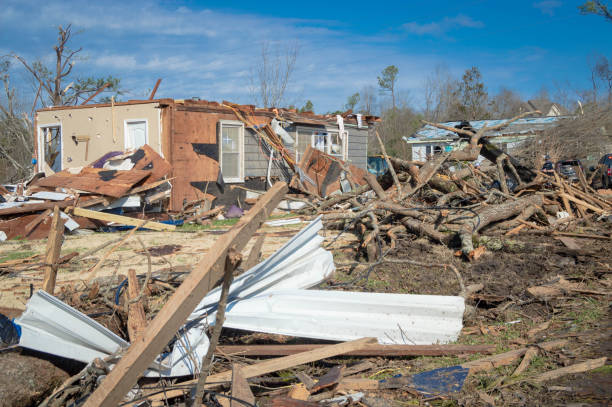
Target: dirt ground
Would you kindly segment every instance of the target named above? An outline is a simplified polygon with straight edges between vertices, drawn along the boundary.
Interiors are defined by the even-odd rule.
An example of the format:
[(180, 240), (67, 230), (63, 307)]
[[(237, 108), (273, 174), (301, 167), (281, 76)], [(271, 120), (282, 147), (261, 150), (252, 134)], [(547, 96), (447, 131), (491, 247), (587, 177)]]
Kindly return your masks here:
[[(384, 254), (387, 258), (417, 260), (424, 263), (451, 264), (457, 268), (466, 286), (482, 284), (482, 289), (471, 294), (467, 301), (469, 310), (464, 317), (464, 330), (458, 342), (464, 344), (495, 344), (499, 353), (545, 340), (568, 339), (569, 343), (559, 351), (539, 353), (525, 372), (517, 377), (509, 377), (519, 363), (470, 376), (458, 396), (448, 399), (425, 400), (407, 392), (394, 390), (382, 391), (369, 395), (391, 406), (426, 405), (452, 406), (465, 405), (484, 406), (486, 397), (492, 397), (495, 405), (607, 405), (612, 399), (612, 368), (608, 365), (587, 373), (572, 375), (540, 384), (532, 379), (543, 372), (601, 356), (612, 356), (610, 297), (605, 295), (566, 295), (543, 301), (528, 295), (527, 288), (544, 284), (560, 275), (594, 292), (611, 292), (612, 241), (607, 240), (575, 239), (582, 248), (577, 251), (568, 249), (558, 240), (550, 236), (522, 233), (515, 236), (482, 236), (476, 244), (486, 246), (485, 254), (470, 263), (454, 255), (453, 251), (420, 238), (404, 237), (395, 249)], [(322, 234), (331, 246), (337, 266), (335, 275), (321, 286), (326, 289), (425, 294), (458, 295), (462, 289), (454, 272), (448, 267), (423, 267), (399, 262), (368, 265), (356, 250), (357, 237), (347, 232), (336, 240), (337, 230), (322, 230)], [(196, 230), (169, 232), (137, 232), (136, 236), (151, 250), (152, 270), (188, 269), (199, 261), (222, 231)], [(456, 365), (483, 355), (464, 355), (455, 357), (368, 358), (337, 358), (299, 368), (314, 377), (322, 374), (336, 362), (350, 365), (367, 361), (373, 365), (360, 376), (381, 379), (400, 373), (411, 374), (441, 367)], [(24, 307), (31, 289), (38, 289), (42, 281), (41, 270), (0, 275), (0, 307), (15, 314)], [(138, 240), (132, 237), (104, 261), (96, 276), (127, 275), (127, 269), (134, 268), (139, 274), (146, 273), (148, 261)], [(58, 277), (58, 285), (68, 287), (91, 280), (89, 270), (103, 257), (112, 245), (76, 262), (63, 266)], [(124, 234), (97, 233), (89, 235), (67, 237), (62, 248), (62, 255), (75, 251), (83, 254), (105, 242), (120, 239)], [(301, 343), (305, 341), (279, 336), (224, 329), (222, 343)], [(32, 242), (16, 241), (0, 243), (0, 258), (26, 257), (44, 252), (45, 240)], [(259, 233), (267, 233), (262, 256), (267, 257), (304, 225), (292, 225), (283, 227), (263, 227)], [(252, 384), (253, 391), (260, 396), (293, 382), (296, 374), (291, 370)], [(547, 322), (549, 327), (534, 335), (527, 333)], [(247, 256), (255, 239), (251, 239), (243, 254)], [(222, 370), (228, 366), (220, 362), (217, 368)]]

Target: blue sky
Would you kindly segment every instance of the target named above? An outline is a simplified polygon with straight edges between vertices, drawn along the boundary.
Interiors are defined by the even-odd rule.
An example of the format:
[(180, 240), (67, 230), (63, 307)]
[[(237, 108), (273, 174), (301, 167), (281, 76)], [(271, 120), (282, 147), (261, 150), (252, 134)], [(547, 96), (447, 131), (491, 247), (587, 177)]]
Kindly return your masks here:
[[(81, 31), (72, 44), (82, 46), (87, 59), (78, 63), (74, 71), (82, 76), (111, 74), (120, 78), (128, 93), (124, 98), (141, 98), (148, 94), (157, 78), (164, 78), (157, 96), (180, 98), (197, 97), (210, 100), (227, 100), (251, 104), (250, 80), (252, 68), (257, 61), (263, 42), (280, 49), (290, 44), (300, 44), (297, 66), (285, 103), (301, 106), (307, 99), (312, 100), (318, 113), (342, 108), (348, 96), (367, 85), (377, 85), (376, 77), (385, 66), (393, 64), (399, 68), (398, 88), (418, 107), (423, 101), (423, 81), (438, 65), (446, 66), (456, 77), (472, 65), (479, 66), (490, 94), (505, 86), (517, 90), (526, 99), (545, 85), (553, 94), (556, 84), (568, 84), (573, 90), (589, 87), (588, 57), (596, 53), (612, 58), (612, 25), (601, 17), (580, 15), (577, 8), (581, 1), (542, 0), (528, 1), (399, 1), (395, 2), (335, 1), (288, 2), (284, 1), (125, 1), (107, 0), (103, 2), (10, 0), (0, 0), (0, 56), (15, 51), (30, 60), (40, 57), (45, 61), (52, 61), (57, 25), (69, 23)], [(16, 69), (14, 79), (23, 86), (25, 74)], [(23, 87), (20, 91), (26, 99), (30, 88)]]

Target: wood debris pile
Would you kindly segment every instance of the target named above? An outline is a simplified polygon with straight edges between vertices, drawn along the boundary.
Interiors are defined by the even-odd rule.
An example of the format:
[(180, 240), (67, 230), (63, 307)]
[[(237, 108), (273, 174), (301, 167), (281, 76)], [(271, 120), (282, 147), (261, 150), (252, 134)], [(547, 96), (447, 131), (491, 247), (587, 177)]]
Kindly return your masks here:
[[(578, 226), (594, 221), (608, 220), (612, 212), (612, 199), (592, 189), (581, 168), (576, 168), (580, 179), (574, 183), (555, 172), (546, 173), (525, 167), (486, 140), (486, 132), (500, 129), (528, 114), (526, 113), (500, 125), (480, 128), (477, 132), (468, 127), (453, 128), (433, 123), (427, 123), (456, 133), (465, 140), (465, 148), (453, 151), (439, 153), (426, 162), (407, 161), (387, 156), (383, 151), (390, 171), (378, 180), (368, 173), (358, 185), (354, 176), (355, 188), (351, 191), (317, 199), (305, 212), (323, 214), (330, 228), (353, 231), (362, 236), (361, 246), (370, 261), (375, 261), (388, 250), (395, 248), (398, 235), (408, 233), (425, 236), (432, 241), (458, 250), (458, 254), (470, 259), (479, 256), (479, 248), (474, 247), (474, 239), (479, 233), (516, 234), (523, 230), (548, 235), (566, 235), (580, 237), (583, 233), (570, 232)], [(600, 239), (611, 239), (608, 235), (594, 235)], [(488, 161), (476, 162), (481, 155)], [(351, 179), (350, 168), (347, 177)]]

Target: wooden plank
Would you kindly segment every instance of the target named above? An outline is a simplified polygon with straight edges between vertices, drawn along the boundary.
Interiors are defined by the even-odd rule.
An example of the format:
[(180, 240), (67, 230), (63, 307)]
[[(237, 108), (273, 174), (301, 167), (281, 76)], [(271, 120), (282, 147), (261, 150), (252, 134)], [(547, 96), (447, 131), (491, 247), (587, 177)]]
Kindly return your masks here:
[[(244, 401), (253, 405), (255, 404), (255, 398), (251, 390), (246, 378), (242, 372), (243, 367), (239, 365), (235, 364), (232, 367), (232, 377), (231, 396)], [(230, 400), (230, 407), (240, 407), (245, 405), (235, 400)]]
[[(308, 351), (275, 359), (268, 360), (247, 366), (242, 370), (246, 378), (250, 378), (294, 367), (299, 365), (348, 353), (361, 349), (369, 344), (378, 342), (375, 338), (363, 338), (356, 340), (322, 347)], [(226, 382), (231, 380), (231, 371), (227, 371), (209, 376), (210, 382)]]
[(581, 373), (601, 367), (605, 365), (607, 357), (600, 357), (602, 358), (592, 359), (580, 363), (546, 372), (535, 378), (534, 381), (540, 383), (546, 381), (551, 380), (570, 374)]
[[(101, 406), (114, 407), (120, 403), (124, 396), (134, 385), (144, 370), (148, 368), (157, 356), (173, 337), (199, 302), (215, 285), (222, 277), (228, 251), (231, 247), (237, 251), (242, 250), (252, 235), (268, 217), (287, 192), (287, 184), (277, 182), (267, 193), (263, 195), (255, 206), (249, 210), (229, 232), (218, 239), (203, 259), (185, 279), (147, 328), (144, 334), (130, 346), (124, 355), (85, 403), (85, 407)], [(209, 376), (210, 381), (218, 381), (213, 376)], [(231, 370), (227, 376), (231, 381)]]
[(54, 208), (53, 218), (46, 249), (44, 273), (43, 286), (43, 290), (53, 295), (56, 279), (59, 255), (63, 241), (63, 236), (64, 224), (61, 220), (59, 206)]
[[(244, 367), (242, 372), (247, 379), (258, 376), (294, 367), (299, 365), (345, 354), (362, 349), (366, 346), (377, 342), (376, 338), (362, 338), (357, 340), (330, 345), (304, 352), (274, 359), (268, 360)], [(231, 382), (232, 371), (228, 370), (214, 375), (208, 376), (207, 381), (211, 383), (205, 386), (209, 388), (215, 386), (213, 383), (226, 382)], [(162, 400), (166, 398), (178, 397), (184, 394), (184, 390), (170, 390), (160, 395), (153, 395), (147, 398), (149, 400)], [(180, 384), (186, 385), (189, 384), (195, 384), (198, 380), (191, 380)]]
[(37, 226), (48, 216), (52, 213), (52, 209), (47, 209), (37, 217), (26, 225), (24, 230), (25, 232), (25, 236), (28, 236), (36, 226)]
[(56, 205), (61, 209), (74, 205), (74, 200), (66, 200), (68, 201), (50, 202), (41, 203), (33, 204), (26, 204), (16, 207), (0, 209), (0, 216), (14, 215), (19, 214), (43, 211), (49, 209), (53, 209)]
[[(495, 345), (382, 345), (377, 344), (369, 344), (358, 350), (353, 351), (347, 354), (347, 356), (380, 356), (389, 357), (412, 356), (436, 356), (466, 354), (472, 354), (476, 353), (489, 354), (495, 351)], [(285, 356), (321, 348), (327, 346), (322, 344), (301, 344), (299, 345), (226, 345), (218, 347), (220, 354), (243, 356), (253, 357), (254, 356)]]
[[(147, 323), (143, 303), (143, 299), (139, 298), (140, 292), (140, 288), (135, 269), (128, 269), (128, 298), (130, 302), (128, 306), (128, 319), (127, 323), (130, 342), (134, 342), (145, 331)], [(137, 301), (134, 303), (130, 303), (135, 300)]]
[(338, 383), (342, 377), (345, 366), (343, 365), (336, 365), (330, 369), (327, 373), (320, 377), (314, 385), (311, 390), (312, 393), (315, 393), (325, 388), (331, 387)]
[[(74, 215), (78, 216), (110, 222), (114, 222), (126, 225), (135, 226), (141, 226), (144, 220), (108, 213), (89, 210), (77, 207), (76, 206), (73, 210)], [(145, 227), (149, 229), (160, 231), (171, 231), (176, 229), (176, 225), (170, 225), (152, 221), (147, 221)]]

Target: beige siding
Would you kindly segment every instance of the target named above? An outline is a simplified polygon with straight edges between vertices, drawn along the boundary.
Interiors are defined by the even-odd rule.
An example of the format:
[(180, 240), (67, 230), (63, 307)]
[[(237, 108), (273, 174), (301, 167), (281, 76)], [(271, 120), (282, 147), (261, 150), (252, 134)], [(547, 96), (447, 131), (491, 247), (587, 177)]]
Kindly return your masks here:
[[(122, 105), (117, 105), (113, 108), (107, 107), (76, 108), (72, 109), (41, 111), (37, 112), (37, 123), (36, 136), (40, 137), (40, 128), (50, 125), (61, 125), (62, 137), (62, 169), (83, 166), (111, 151), (123, 151), (125, 147), (124, 131), (126, 120), (146, 120), (148, 144), (156, 151), (161, 153), (160, 110), (157, 103), (153, 103)], [(89, 142), (87, 158), (85, 156), (86, 147), (84, 142), (77, 143), (73, 142), (73, 137), (88, 136)], [(43, 171), (51, 172), (43, 158), (38, 157), (38, 161), (43, 163)], [(113, 140), (113, 121), (115, 130), (115, 140)], [(36, 153), (39, 156), (41, 149)], [(114, 115), (111, 113), (114, 108)]]

